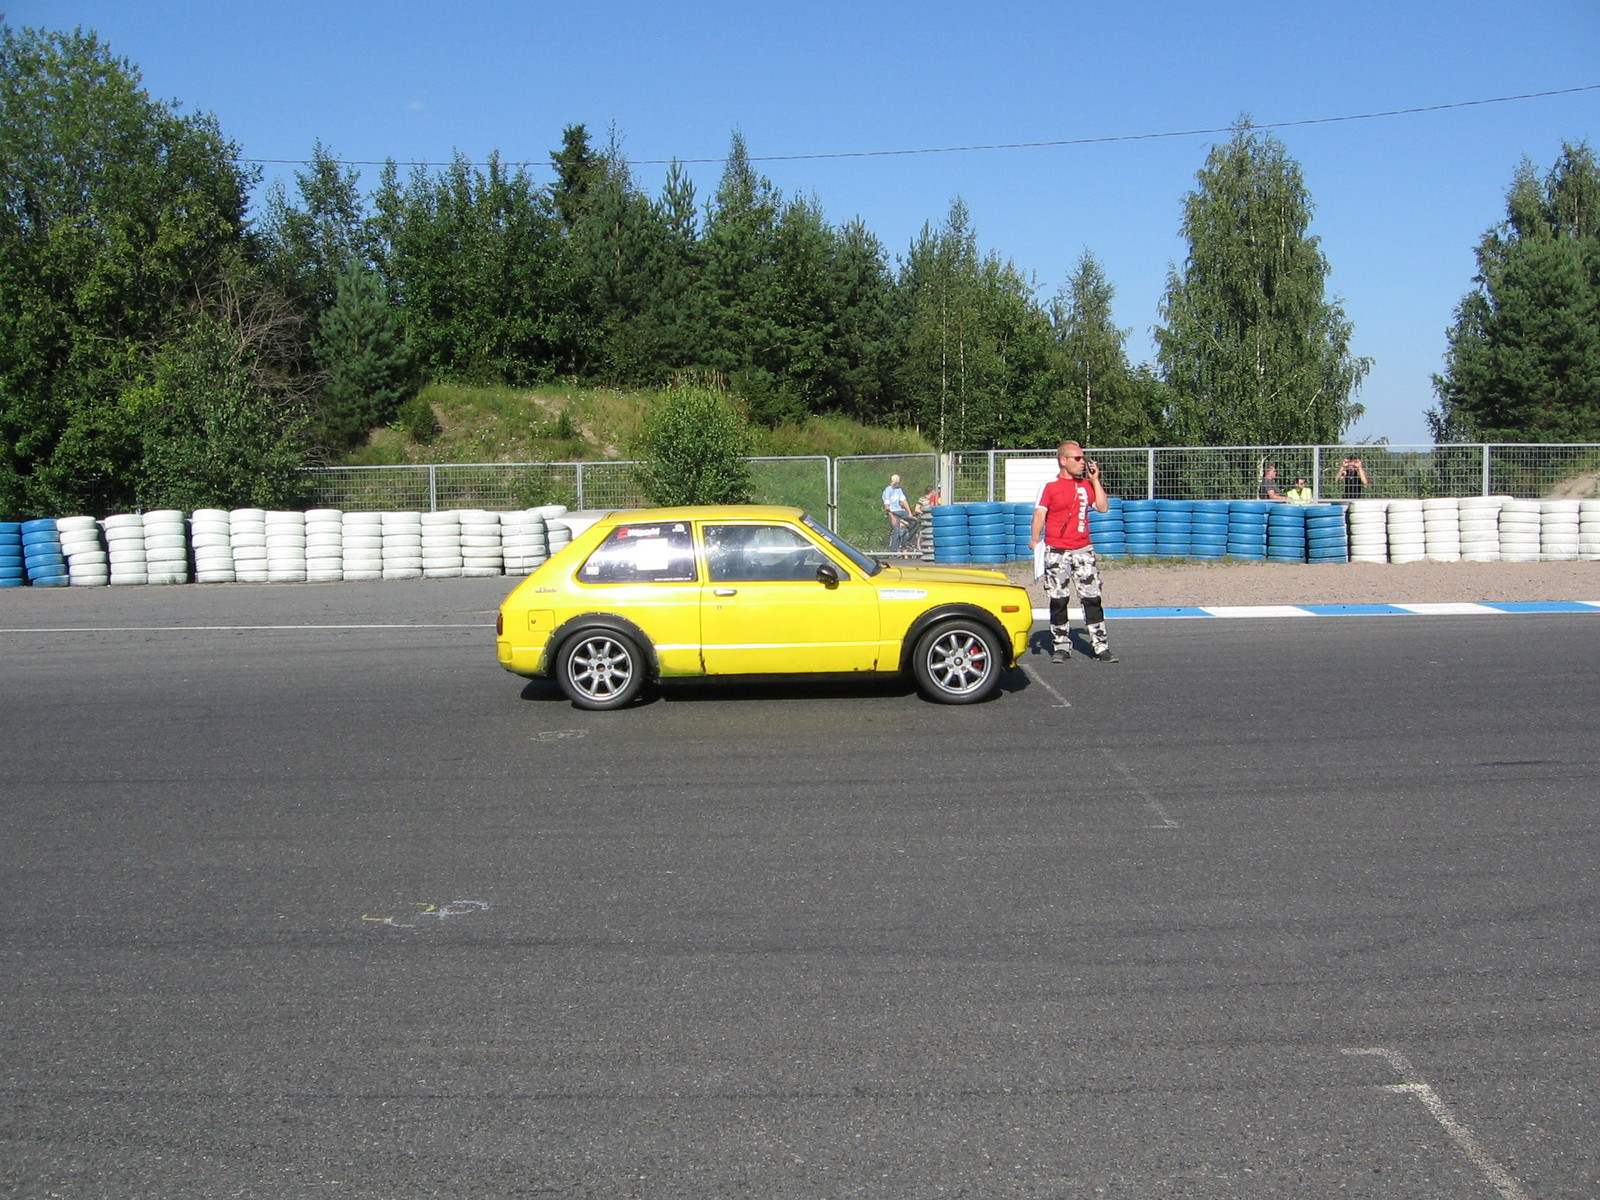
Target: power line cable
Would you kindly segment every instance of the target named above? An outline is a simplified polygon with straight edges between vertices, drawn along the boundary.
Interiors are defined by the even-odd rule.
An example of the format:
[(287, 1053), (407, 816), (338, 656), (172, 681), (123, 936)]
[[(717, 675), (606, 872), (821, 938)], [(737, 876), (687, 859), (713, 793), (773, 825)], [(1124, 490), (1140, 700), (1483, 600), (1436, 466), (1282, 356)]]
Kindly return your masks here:
[[(1218, 127), (1055, 140), (906, 149), (824, 152), (802, 154), (750, 156), (748, 162), (788, 162), (1070, 147), (1214, 135), (1234, 132), (1235, 126)], [(1349, 115), (1268, 122), (1249, 122), (1249, 129), (1268, 130), (1418, 115), (1450, 110), (1562, 96), (1600, 90), (1600, 83), (1547, 91)], [(333, 160), (334, 165), (353, 167), (377, 166), (436, 167), (455, 165), (455, 161)], [(625, 160), (629, 166), (697, 165), (726, 163), (726, 157), (704, 158), (638, 159)], [(260, 165), (311, 166), (311, 160), (242, 158), (238, 161)], [(546, 159), (499, 162), (502, 167), (547, 166)], [(486, 167), (488, 162), (465, 162), (465, 166)]]

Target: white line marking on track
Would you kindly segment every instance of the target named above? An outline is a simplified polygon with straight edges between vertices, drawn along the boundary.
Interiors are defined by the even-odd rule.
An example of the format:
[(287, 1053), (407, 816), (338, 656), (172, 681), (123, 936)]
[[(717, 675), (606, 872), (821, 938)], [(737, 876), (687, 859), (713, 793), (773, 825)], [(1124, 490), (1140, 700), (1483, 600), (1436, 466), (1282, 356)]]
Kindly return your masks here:
[(1148, 807), (1159, 819), (1158, 823), (1148, 827), (1162, 829), (1176, 829), (1180, 826), (1172, 817), (1168, 810), (1143, 787), (1124, 763), (1109, 750), (1102, 748), (1104, 754), (1123, 776)]
[(1498, 610), (1481, 603), (1397, 603), (1393, 606), (1419, 615), (1501, 615)]
[(1383, 1086), (1380, 1090), (1389, 1093), (1415, 1096), (1448, 1134), (1465, 1156), (1507, 1200), (1532, 1200), (1529, 1196), (1482, 1146), (1471, 1132), (1457, 1119), (1444, 1101), (1431, 1086), (1419, 1078), (1407, 1058), (1398, 1052), (1381, 1047), (1369, 1048), (1352, 1048), (1341, 1050), (1346, 1055), (1367, 1055), (1382, 1058), (1401, 1076), (1405, 1082)]
[(1025, 664), (1021, 664), (1023, 672), (1031, 679), (1037, 682), (1059, 702), (1053, 707), (1068, 708), (1072, 707), (1069, 701), (1064, 698), (1059, 691), (1040, 675), (1036, 672), (1028, 668)]

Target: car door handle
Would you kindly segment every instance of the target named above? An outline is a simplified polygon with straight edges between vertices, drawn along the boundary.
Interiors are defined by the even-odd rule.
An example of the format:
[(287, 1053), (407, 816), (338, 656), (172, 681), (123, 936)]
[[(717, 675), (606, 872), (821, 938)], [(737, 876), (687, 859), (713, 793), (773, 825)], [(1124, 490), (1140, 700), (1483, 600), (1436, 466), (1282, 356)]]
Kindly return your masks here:
[(737, 595), (737, 589), (731, 588), (718, 588), (714, 590), (714, 595), (720, 597), (729, 597)]

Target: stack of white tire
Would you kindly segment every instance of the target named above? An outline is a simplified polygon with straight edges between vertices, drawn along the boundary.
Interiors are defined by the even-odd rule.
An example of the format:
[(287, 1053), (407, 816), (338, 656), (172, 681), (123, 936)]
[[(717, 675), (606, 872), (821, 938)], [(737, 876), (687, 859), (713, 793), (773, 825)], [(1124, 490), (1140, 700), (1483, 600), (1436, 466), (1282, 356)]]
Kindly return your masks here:
[(57, 519), (56, 526), (63, 555), (66, 561), (70, 586), (103, 586), (109, 583), (109, 557), (101, 535), (100, 523), (92, 516), (74, 516)]
[(521, 511), (501, 514), (501, 530), (504, 570), (507, 575), (525, 576), (546, 560), (549, 554), (546, 527), (546, 517), (539, 509)]
[(195, 580), (199, 583), (230, 583), (238, 580), (232, 546), (231, 513), (220, 509), (197, 509), (189, 516), (189, 536), (194, 558)]
[(461, 576), (463, 564), (459, 515), (454, 511), (436, 511), (421, 514), (421, 546), (423, 575), (427, 578), (452, 578)]
[(266, 540), (268, 582), (276, 583), (304, 583), (307, 577), (306, 532), (306, 516), (305, 512), (267, 511), (264, 517)]
[(415, 512), (383, 512), (381, 521), (382, 537), (382, 577), (387, 580), (420, 578), (423, 574), (422, 525), (422, 514)]
[(1353, 501), (1348, 507), (1349, 553), (1351, 562), (1380, 563), (1388, 562), (1387, 520), (1386, 512), (1388, 501), (1379, 499)]
[(1424, 561), (1427, 556), (1426, 528), (1424, 518), (1423, 501), (1415, 499), (1395, 499), (1389, 501), (1386, 511), (1387, 524), (1388, 560), (1392, 563), (1406, 563)]
[(1458, 503), (1455, 498), (1432, 498), (1421, 501), (1426, 559), (1433, 562), (1458, 562), (1463, 554)]
[(374, 581), (383, 579), (383, 537), (382, 514), (378, 512), (344, 512), (341, 517), (342, 535), (342, 578), (346, 581)]
[(190, 581), (187, 523), (183, 513), (177, 510), (153, 510), (142, 514), (148, 584), (182, 584)]
[(1541, 502), (1540, 555), (1542, 561), (1570, 561), (1579, 558), (1580, 520), (1580, 501), (1574, 500), (1546, 500)]
[(259, 508), (242, 508), (229, 511), (230, 543), (237, 583), (264, 583), (269, 581), (266, 517), (265, 511)]
[(549, 553), (553, 556), (570, 543), (573, 533), (570, 525), (563, 521), (557, 520), (547, 520), (546, 529)]
[(1499, 496), (1463, 497), (1458, 503), (1459, 520), (1462, 560), (1470, 562), (1493, 562), (1499, 560), (1499, 514), (1506, 498)]
[(503, 533), (500, 514), (482, 510), (463, 510), (459, 512), (460, 528), (460, 542), (463, 562), (461, 574), (465, 577), (480, 578), (504, 575)]
[(1502, 505), (1499, 516), (1499, 547), (1501, 560), (1511, 562), (1540, 562), (1541, 549), (1542, 503), (1537, 500), (1508, 499)]
[(143, 585), (148, 583), (148, 567), (144, 544), (143, 522), (141, 514), (113, 514), (104, 518), (101, 524), (108, 551), (110, 584), (114, 586), (129, 585)]
[(342, 513), (333, 509), (313, 509), (305, 512), (306, 564), (306, 582), (341, 582), (343, 578), (343, 532)]
[(1586, 560), (1600, 560), (1600, 499), (1588, 499), (1580, 501), (1579, 532), (1579, 558)]

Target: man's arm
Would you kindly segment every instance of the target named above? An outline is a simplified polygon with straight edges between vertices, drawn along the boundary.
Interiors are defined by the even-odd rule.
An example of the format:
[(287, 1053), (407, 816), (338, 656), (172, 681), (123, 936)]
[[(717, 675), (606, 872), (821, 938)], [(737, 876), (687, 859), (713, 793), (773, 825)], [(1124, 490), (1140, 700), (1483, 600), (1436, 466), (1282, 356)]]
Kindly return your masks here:
[(1101, 481), (1100, 470), (1097, 462), (1091, 461), (1088, 467), (1088, 475), (1093, 488), (1094, 499), (1091, 506), (1097, 511), (1103, 514), (1109, 511), (1109, 497)]

